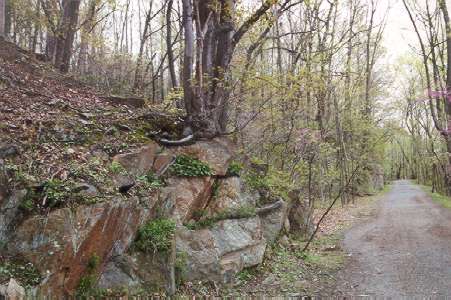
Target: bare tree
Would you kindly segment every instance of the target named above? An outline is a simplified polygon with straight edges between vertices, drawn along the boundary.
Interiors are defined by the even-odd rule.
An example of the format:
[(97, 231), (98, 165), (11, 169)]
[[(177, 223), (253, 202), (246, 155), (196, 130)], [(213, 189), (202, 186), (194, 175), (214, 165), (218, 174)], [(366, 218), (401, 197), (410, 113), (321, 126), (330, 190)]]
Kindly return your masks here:
[[(183, 0), (183, 23), (185, 40), (183, 83), (185, 106), (190, 124), (198, 137), (211, 138), (226, 132), (228, 100), (230, 95), (229, 78), (229, 68), (235, 48), (244, 35), (277, 1), (267, 0), (235, 31), (234, 18), (236, 10), (235, 1), (229, 0), (213, 1), (215, 0), (199, 1)], [(195, 63), (195, 76), (193, 79), (194, 64)]]

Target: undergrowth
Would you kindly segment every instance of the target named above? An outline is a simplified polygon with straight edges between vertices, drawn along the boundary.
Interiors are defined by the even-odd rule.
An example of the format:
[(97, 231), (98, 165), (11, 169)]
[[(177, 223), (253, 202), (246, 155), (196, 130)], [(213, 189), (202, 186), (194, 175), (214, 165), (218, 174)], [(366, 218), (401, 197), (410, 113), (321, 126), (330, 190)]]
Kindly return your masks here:
[(191, 157), (186, 155), (178, 155), (175, 160), (175, 162), (171, 165), (170, 170), (173, 174), (177, 176), (190, 177), (195, 177), (208, 176), (212, 175), (212, 171), (209, 165), (203, 162), (196, 158)]
[(175, 232), (176, 226), (175, 222), (173, 220), (160, 218), (152, 221), (146, 224), (139, 229), (136, 239), (134, 243), (134, 247), (140, 251), (148, 253), (166, 252), (171, 249), (172, 241), (173, 236)]

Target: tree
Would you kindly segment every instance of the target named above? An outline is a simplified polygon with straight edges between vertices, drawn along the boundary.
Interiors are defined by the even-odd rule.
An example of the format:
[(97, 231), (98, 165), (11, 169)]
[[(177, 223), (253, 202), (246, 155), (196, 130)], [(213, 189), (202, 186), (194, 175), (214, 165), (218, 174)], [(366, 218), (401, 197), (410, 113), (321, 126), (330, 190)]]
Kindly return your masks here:
[(1, 37), (5, 37), (6, 35), (5, 29), (6, 21), (6, 0), (0, 0), (0, 35)]
[(202, 1), (198, 0), (182, 0), (183, 10), (183, 24), (185, 39), (183, 80), (184, 100), (189, 122), (198, 137), (211, 138), (226, 132), (228, 103), (230, 93), (229, 80), (229, 68), (236, 46), (244, 35), (277, 1), (266, 0), (236, 31), (234, 25), (234, 17), (236, 13), (235, 0), (223, 0), (219, 1), (211, 0)]

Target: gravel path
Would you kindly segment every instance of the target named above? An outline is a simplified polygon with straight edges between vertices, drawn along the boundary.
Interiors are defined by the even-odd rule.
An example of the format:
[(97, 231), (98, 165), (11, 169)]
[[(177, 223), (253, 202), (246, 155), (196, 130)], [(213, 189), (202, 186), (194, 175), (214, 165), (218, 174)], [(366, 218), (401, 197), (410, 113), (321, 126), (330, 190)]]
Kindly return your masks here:
[(443, 208), (432, 202), (428, 196), (418, 187), (408, 181), (397, 181), (380, 202), (380, 206), (376, 216), (365, 223), (357, 225), (346, 234), (344, 243), (346, 251), (350, 254), (350, 259), (346, 266), (337, 276), (338, 280), (336, 294), (352, 296), (381, 296), (397, 298), (402, 296), (413, 297), (428, 297), (451, 296), (451, 210)]

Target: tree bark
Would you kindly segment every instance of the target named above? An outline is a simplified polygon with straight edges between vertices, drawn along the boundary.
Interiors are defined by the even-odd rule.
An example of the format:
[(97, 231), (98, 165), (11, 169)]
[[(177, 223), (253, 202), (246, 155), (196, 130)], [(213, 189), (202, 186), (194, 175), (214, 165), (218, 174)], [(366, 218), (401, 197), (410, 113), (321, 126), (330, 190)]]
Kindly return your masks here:
[[(185, 106), (189, 121), (197, 137), (212, 138), (226, 132), (227, 122), (228, 102), (230, 91), (228, 85), (230, 64), (236, 46), (247, 31), (278, 1), (270, 0), (264, 1), (260, 8), (256, 11), (235, 31), (233, 18), (236, 11), (234, 0), (223, 0), (219, 1), (213, 0), (202, 1), (198, 0), (182, 0), (183, 8), (183, 24), (185, 36), (183, 83)], [(196, 77), (193, 81), (194, 64), (196, 68)], [(194, 35), (194, 26), (197, 30)]]
[(0, 37), (6, 37), (6, 29), (5, 31), (6, 25), (6, 0), (0, 0)]
[(169, 0), (167, 4), (166, 21), (166, 43), (168, 55), (168, 63), (172, 86), (173, 90), (178, 88), (178, 84), (177, 79), (175, 68), (175, 61), (173, 49), (172, 34), (171, 19), (173, 3), (173, 0)]

